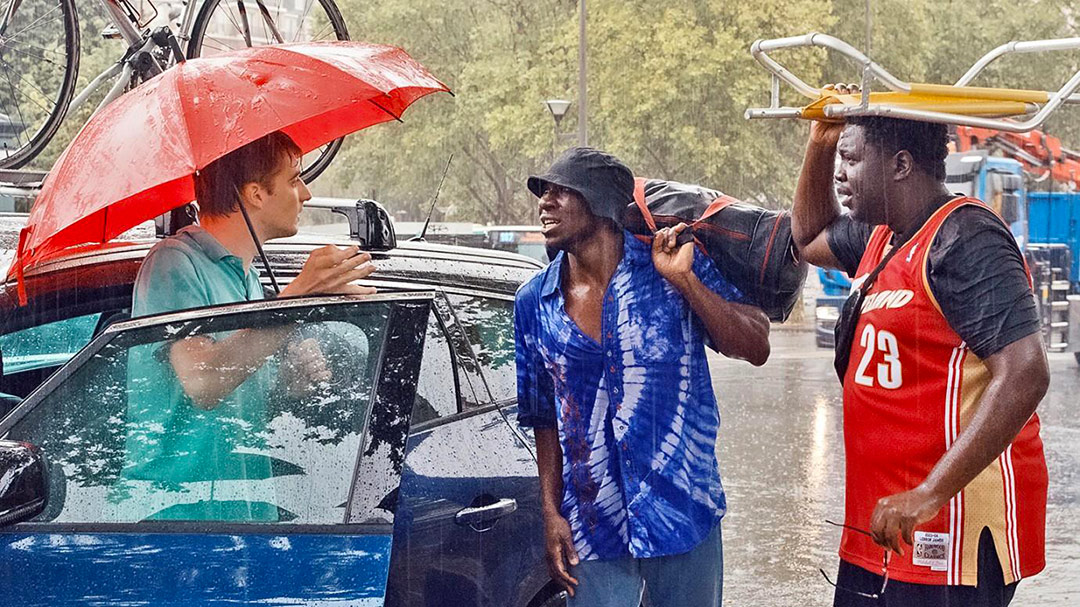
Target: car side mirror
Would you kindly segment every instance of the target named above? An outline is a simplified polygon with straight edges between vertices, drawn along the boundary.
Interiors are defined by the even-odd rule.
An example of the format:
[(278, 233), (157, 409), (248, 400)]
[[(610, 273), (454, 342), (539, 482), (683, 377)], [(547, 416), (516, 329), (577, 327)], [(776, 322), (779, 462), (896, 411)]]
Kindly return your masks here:
[(0, 527), (11, 525), (33, 518), (42, 512), (46, 506), (48, 491), (47, 465), (40, 449), (28, 443), (2, 440), (0, 444)]

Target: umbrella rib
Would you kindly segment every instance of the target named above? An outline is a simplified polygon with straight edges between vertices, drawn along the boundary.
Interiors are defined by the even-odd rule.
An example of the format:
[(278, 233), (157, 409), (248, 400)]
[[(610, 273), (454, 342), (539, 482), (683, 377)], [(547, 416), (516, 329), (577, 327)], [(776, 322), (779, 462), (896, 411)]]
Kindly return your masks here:
[(376, 107), (392, 117), (399, 122), (404, 123), (401, 117), (395, 114), (384, 107), (378, 103), (371, 99), (367, 100), (373, 105), (377, 106)]

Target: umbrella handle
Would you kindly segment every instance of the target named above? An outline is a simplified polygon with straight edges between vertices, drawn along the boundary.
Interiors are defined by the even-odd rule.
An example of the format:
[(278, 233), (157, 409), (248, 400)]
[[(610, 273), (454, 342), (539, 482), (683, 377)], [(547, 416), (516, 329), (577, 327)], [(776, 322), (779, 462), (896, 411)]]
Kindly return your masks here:
[(239, 203), (240, 210), (264, 266), (269, 276), (276, 295), (280, 295), (281, 291), (275, 275), (270, 265), (263, 248), (257, 236), (252, 222), (242, 200), (239, 196), (239, 191), (237, 191), (238, 198), (240, 198)]

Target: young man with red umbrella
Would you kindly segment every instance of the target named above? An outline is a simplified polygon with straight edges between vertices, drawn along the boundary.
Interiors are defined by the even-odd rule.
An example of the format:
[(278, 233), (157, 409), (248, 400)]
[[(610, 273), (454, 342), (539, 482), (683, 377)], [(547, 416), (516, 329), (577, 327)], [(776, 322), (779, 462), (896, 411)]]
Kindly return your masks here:
[[(263, 299), (263, 292), (254, 262), (259, 246), (268, 240), (295, 235), (302, 204), (312, 196), (300, 176), (301, 150), (285, 135), (277, 131), (231, 152), (196, 174), (195, 183), (201, 225), (189, 226), (159, 243), (147, 254), (134, 285), (132, 311), (134, 317), (206, 306)], [(241, 331), (217, 342), (207, 337), (182, 340), (171, 347), (170, 360), (187, 395), (197, 404), (209, 408), (233, 391), (281, 345), (285, 333), (261, 331), (259, 340)], [(374, 272), (369, 253), (360, 253), (356, 245), (342, 248), (330, 245), (314, 250), (297, 278), (282, 290), (281, 297), (315, 294), (373, 294), (374, 288), (352, 284)], [(315, 380), (326, 372), (312, 339), (295, 344), (291, 364)], [(250, 218), (251, 231), (244, 216), (245, 210)]]
[[(293, 326), (242, 329), (225, 335), (201, 335), (131, 349), (128, 364), (129, 406), (128, 474), (173, 486), (205, 478), (236, 479), (225, 464), (238, 447), (253, 447), (250, 436), (259, 434), (267, 423), (267, 402), (274, 398), (298, 398), (310, 394), (331, 377), (330, 367), (317, 338), (296, 336)], [(299, 175), (301, 151), (289, 137), (277, 131), (248, 144), (209, 164), (194, 177), (201, 221), (156, 244), (144, 260), (134, 286), (131, 314), (135, 317), (201, 307), (263, 299), (263, 290), (253, 261), (263, 242), (295, 234), (302, 205), (311, 195)], [(369, 294), (375, 289), (352, 284), (374, 272), (369, 253), (359, 253), (357, 246), (340, 248), (329, 244), (312, 252), (299, 275), (279, 293), (284, 297), (314, 294)], [(245, 511), (206, 510), (201, 517), (273, 522), (278, 516), (271, 497), (251, 494)], [(243, 479), (269, 478), (272, 474), (268, 458), (249, 458), (242, 470)], [(353, 345), (366, 354), (366, 341), (363, 335), (352, 335)]]

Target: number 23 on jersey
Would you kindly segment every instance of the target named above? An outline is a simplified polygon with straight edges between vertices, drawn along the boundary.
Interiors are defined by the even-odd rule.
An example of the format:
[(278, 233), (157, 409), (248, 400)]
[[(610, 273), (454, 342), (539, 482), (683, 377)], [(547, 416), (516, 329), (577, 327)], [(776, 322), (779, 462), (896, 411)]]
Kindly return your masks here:
[[(859, 345), (864, 350), (853, 380), (858, 384), (869, 387), (881, 386), (881, 388), (893, 390), (902, 387), (902, 366), (899, 355), (898, 341), (893, 333), (883, 330), (877, 330), (874, 325), (867, 323), (864, 328), (859, 338)], [(873, 365), (876, 358), (881, 360), (877, 364)]]

